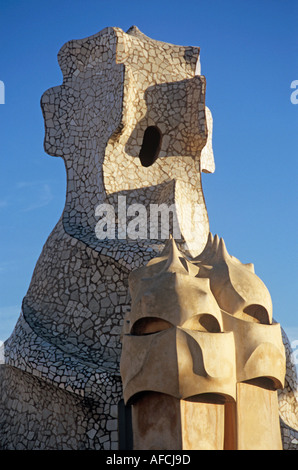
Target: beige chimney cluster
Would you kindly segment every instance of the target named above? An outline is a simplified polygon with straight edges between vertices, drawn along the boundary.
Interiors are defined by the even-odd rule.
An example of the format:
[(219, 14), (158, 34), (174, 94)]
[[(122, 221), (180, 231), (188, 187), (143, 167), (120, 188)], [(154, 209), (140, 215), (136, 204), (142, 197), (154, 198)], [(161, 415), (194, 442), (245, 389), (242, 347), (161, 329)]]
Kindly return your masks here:
[[(124, 333), (121, 365), (124, 399), (132, 404), (133, 434), (136, 449), (182, 449), (186, 450), (203, 449), (282, 449), (278, 409), (277, 389), (283, 388), (285, 372), (285, 353), (279, 324), (272, 324), (272, 308), (270, 296), (264, 284), (255, 274), (252, 265), (244, 265), (237, 259), (229, 255), (222, 240), (211, 236), (201, 256), (190, 260), (179, 251), (173, 238), (168, 242), (161, 256), (150, 261), (147, 265), (136, 270), (129, 276), (133, 307), (124, 319)], [(171, 413), (161, 413), (159, 402), (167, 409), (173, 407), (181, 425), (177, 425), (179, 429), (173, 429)], [(146, 427), (146, 420), (142, 417), (149, 415), (151, 425)]]

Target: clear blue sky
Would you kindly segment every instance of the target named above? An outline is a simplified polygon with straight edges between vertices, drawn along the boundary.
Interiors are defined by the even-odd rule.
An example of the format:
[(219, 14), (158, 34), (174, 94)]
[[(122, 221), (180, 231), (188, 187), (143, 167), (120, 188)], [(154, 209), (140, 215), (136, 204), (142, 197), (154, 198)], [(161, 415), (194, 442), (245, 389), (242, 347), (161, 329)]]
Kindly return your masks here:
[(274, 317), (286, 330), (291, 340), (298, 339), (297, 292), (297, 190), (298, 106), (291, 103), (291, 82), (298, 79), (298, 0), (165, 0), (136, 1), (64, 0), (39, 1), (33, 0), (0, 0), (1, 31), (0, 79), (5, 83), (5, 104), (0, 104), (0, 134), (1, 178), (0, 211), (1, 215), (0, 302), (0, 340), (5, 340), (10, 335), (18, 317), (22, 300), (28, 288), (34, 267), (43, 245), (62, 212), (65, 196), (65, 172), (62, 160), (46, 155), (43, 149), (44, 126), (39, 102), (42, 94), (47, 88), (61, 84), (62, 76), (57, 61), (57, 52), (66, 41), (91, 36), (107, 26), (117, 26), (125, 31), (132, 25), (136, 25), (147, 35), (155, 39), (176, 44), (201, 47), (202, 74), (207, 78), (207, 104), (212, 111), (214, 120), (213, 144), (217, 171), (211, 175), (203, 175), (203, 185), (212, 233), (224, 238), (229, 252), (244, 262), (253, 262), (257, 273), (269, 288), (273, 300)]

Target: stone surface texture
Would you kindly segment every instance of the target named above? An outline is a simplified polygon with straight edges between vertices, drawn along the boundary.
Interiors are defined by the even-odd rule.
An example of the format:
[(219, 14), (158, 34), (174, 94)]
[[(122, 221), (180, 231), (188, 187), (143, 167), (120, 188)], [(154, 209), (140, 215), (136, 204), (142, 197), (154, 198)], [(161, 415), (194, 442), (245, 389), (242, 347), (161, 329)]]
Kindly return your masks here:
[[(133, 26), (127, 33), (118, 28), (109, 27), (88, 38), (69, 41), (59, 50), (58, 61), (63, 74), (63, 83), (46, 91), (40, 100), (45, 124), (45, 151), (50, 155), (63, 158), (67, 177), (67, 188), (65, 206), (60, 219), (47, 240), (36, 264), (18, 321), (11, 335), (0, 349), (0, 449), (46, 449), (51, 450), (118, 449), (118, 404), (123, 396), (120, 362), (122, 338), (126, 334), (124, 318), (131, 309), (131, 295), (128, 288), (128, 277), (135, 269), (142, 269), (153, 259), (161, 255), (169, 235), (151, 236), (149, 216), (151, 205), (174, 205), (180, 237), (175, 240), (182, 255), (196, 261), (188, 265), (197, 270), (199, 257), (208, 243), (209, 225), (201, 181), (201, 172), (211, 173), (215, 170), (212, 146), (212, 114), (205, 104), (206, 81), (200, 70), (199, 48), (173, 45), (150, 39)], [(283, 332), (283, 340), (287, 361), (285, 385), (279, 392), (279, 405), (283, 445), (285, 449), (298, 449), (297, 396), (297, 382), (288, 339)], [(233, 336), (232, 327), (225, 332), (225, 321), (250, 323), (251, 328), (264, 326), (247, 322), (245, 298), (240, 306), (238, 297), (234, 296), (227, 313), (223, 313), (229, 300), (219, 292), (215, 303), (211, 301), (212, 279), (202, 275), (191, 278), (200, 285), (201, 299), (208, 290), (208, 319), (228, 339)], [(97, 207), (103, 203), (119, 209), (124, 200), (124, 209), (138, 203), (148, 210), (141, 237), (133, 232), (126, 233), (124, 224), (118, 217), (115, 237), (99, 238), (99, 218)], [(144, 167), (141, 158), (147, 128), (154, 128), (161, 137), (156, 159)], [(266, 297), (265, 310), (271, 322), (270, 299)], [(223, 392), (233, 398), (231, 380)], [(191, 410), (193, 406), (181, 403), (176, 409)], [(229, 380), (236, 374), (234, 363), (228, 372)], [(194, 335), (206, 334), (213, 338), (214, 332), (198, 331)], [(188, 410), (184, 416), (184, 423), (191, 418)], [(237, 317), (234, 312), (242, 310), (244, 317)], [(275, 369), (276, 381), (283, 381)], [(280, 342), (277, 355), (282, 354)]]

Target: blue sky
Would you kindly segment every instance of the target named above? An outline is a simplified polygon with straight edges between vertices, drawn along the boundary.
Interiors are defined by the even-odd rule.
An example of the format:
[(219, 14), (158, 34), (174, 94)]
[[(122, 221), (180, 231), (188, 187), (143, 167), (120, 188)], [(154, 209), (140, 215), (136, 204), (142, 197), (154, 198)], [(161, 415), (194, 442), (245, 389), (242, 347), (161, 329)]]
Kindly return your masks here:
[(155, 39), (176, 44), (197, 46), (201, 48), (202, 73), (207, 79), (207, 105), (212, 111), (214, 122), (213, 146), (217, 171), (211, 175), (203, 175), (203, 185), (212, 233), (224, 238), (229, 252), (245, 263), (253, 262), (257, 273), (266, 284), (272, 296), (274, 317), (286, 331), (291, 341), (298, 339), (297, 292), (297, 194), (298, 106), (291, 102), (291, 82), (298, 79), (298, 0), (226, 0), (142, 1), (58, 0), (44, 1), (0, 0), (1, 31), (0, 79), (5, 85), (5, 104), (0, 104), (0, 155), (1, 159), (0, 212), (1, 220), (0, 251), (0, 340), (5, 340), (10, 335), (18, 317), (22, 300), (28, 288), (36, 261), (47, 238), (61, 214), (65, 197), (65, 172), (62, 160), (48, 156), (43, 149), (44, 126), (40, 106), (40, 97), (45, 90), (62, 82), (62, 75), (57, 62), (57, 52), (66, 41), (91, 36), (107, 26), (117, 26), (125, 31), (132, 25), (137, 25), (142, 32)]

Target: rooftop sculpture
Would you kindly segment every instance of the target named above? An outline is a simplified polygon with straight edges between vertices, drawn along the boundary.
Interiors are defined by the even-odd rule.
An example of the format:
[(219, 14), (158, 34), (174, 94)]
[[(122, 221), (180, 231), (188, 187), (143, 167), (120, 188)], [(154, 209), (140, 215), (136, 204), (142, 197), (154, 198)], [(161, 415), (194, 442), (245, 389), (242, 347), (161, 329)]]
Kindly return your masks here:
[[(137, 449), (223, 449), (282, 449), (276, 388), (283, 388), (285, 372), (285, 353), (279, 324), (272, 324), (272, 309), (270, 295), (262, 281), (255, 275), (252, 266), (244, 265), (228, 254), (222, 239), (210, 237), (202, 254), (190, 261), (178, 250), (174, 240), (170, 240), (161, 255), (130, 274), (130, 287), (132, 295), (132, 309), (126, 315), (124, 322), (124, 336), (121, 366), (125, 401), (132, 403), (134, 440)], [(172, 426), (173, 419), (170, 409), (175, 411), (182, 425)], [(144, 416), (149, 416), (151, 425), (146, 428)], [(167, 412), (161, 412), (160, 401)]]
[[(124, 440), (135, 448), (157, 448), (156, 437), (162, 432), (165, 437), (162, 445), (169, 449), (204, 448), (252, 448), (257, 444), (245, 423), (256, 422), (256, 415), (246, 416), (248, 402), (265, 403), (264, 408), (255, 407), (254, 412), (264, 413), (265, 431), (259, 445), (290, 448), (297, 436), (296, 407), (296, 385), (286, 338), (283, 346), (280, 326), (273, 321), (270, 294), (251, 266), (244, 265), (227, 253), (223, 241), (211, 236), (200, 173), (215, 171), (212, 144), (212, 116), (205, 103), (206, 82), (200, 71), (199, 48), (173, 45), (150, 39), (133, 26), (127, 33), (118, 28), (107, 28), (88, 38), (66, 42), (59, 52), (58, 61), (63, 74), (63, 83), (46, 91), (41, 99), (45, 128), (44, 149), (50, 155), (64, 158), (67, 177), (66, 201), (61, 217), (44, 246), (22, 305), (22, 312), (13, 332), (2, 348), (0, 368), (0, 449), (118, 449), (123, 440), (122, 415), (132, 413), (132, 429), (124, 422)], [(159, 430), (155, 409), (163, 406), (169, 411)], [(277, 389), (281, 389), (279, 404), (283, 420), (282, 435), (279, 428)], [(210, 429), (210, 437), (197, 424), (200, 420)], [(285, 351), (288, 355), (285, 388)], [(184, 425), (174, 427), (171, 417)], [(214, 429), (216, 418), (222, 424)]]

